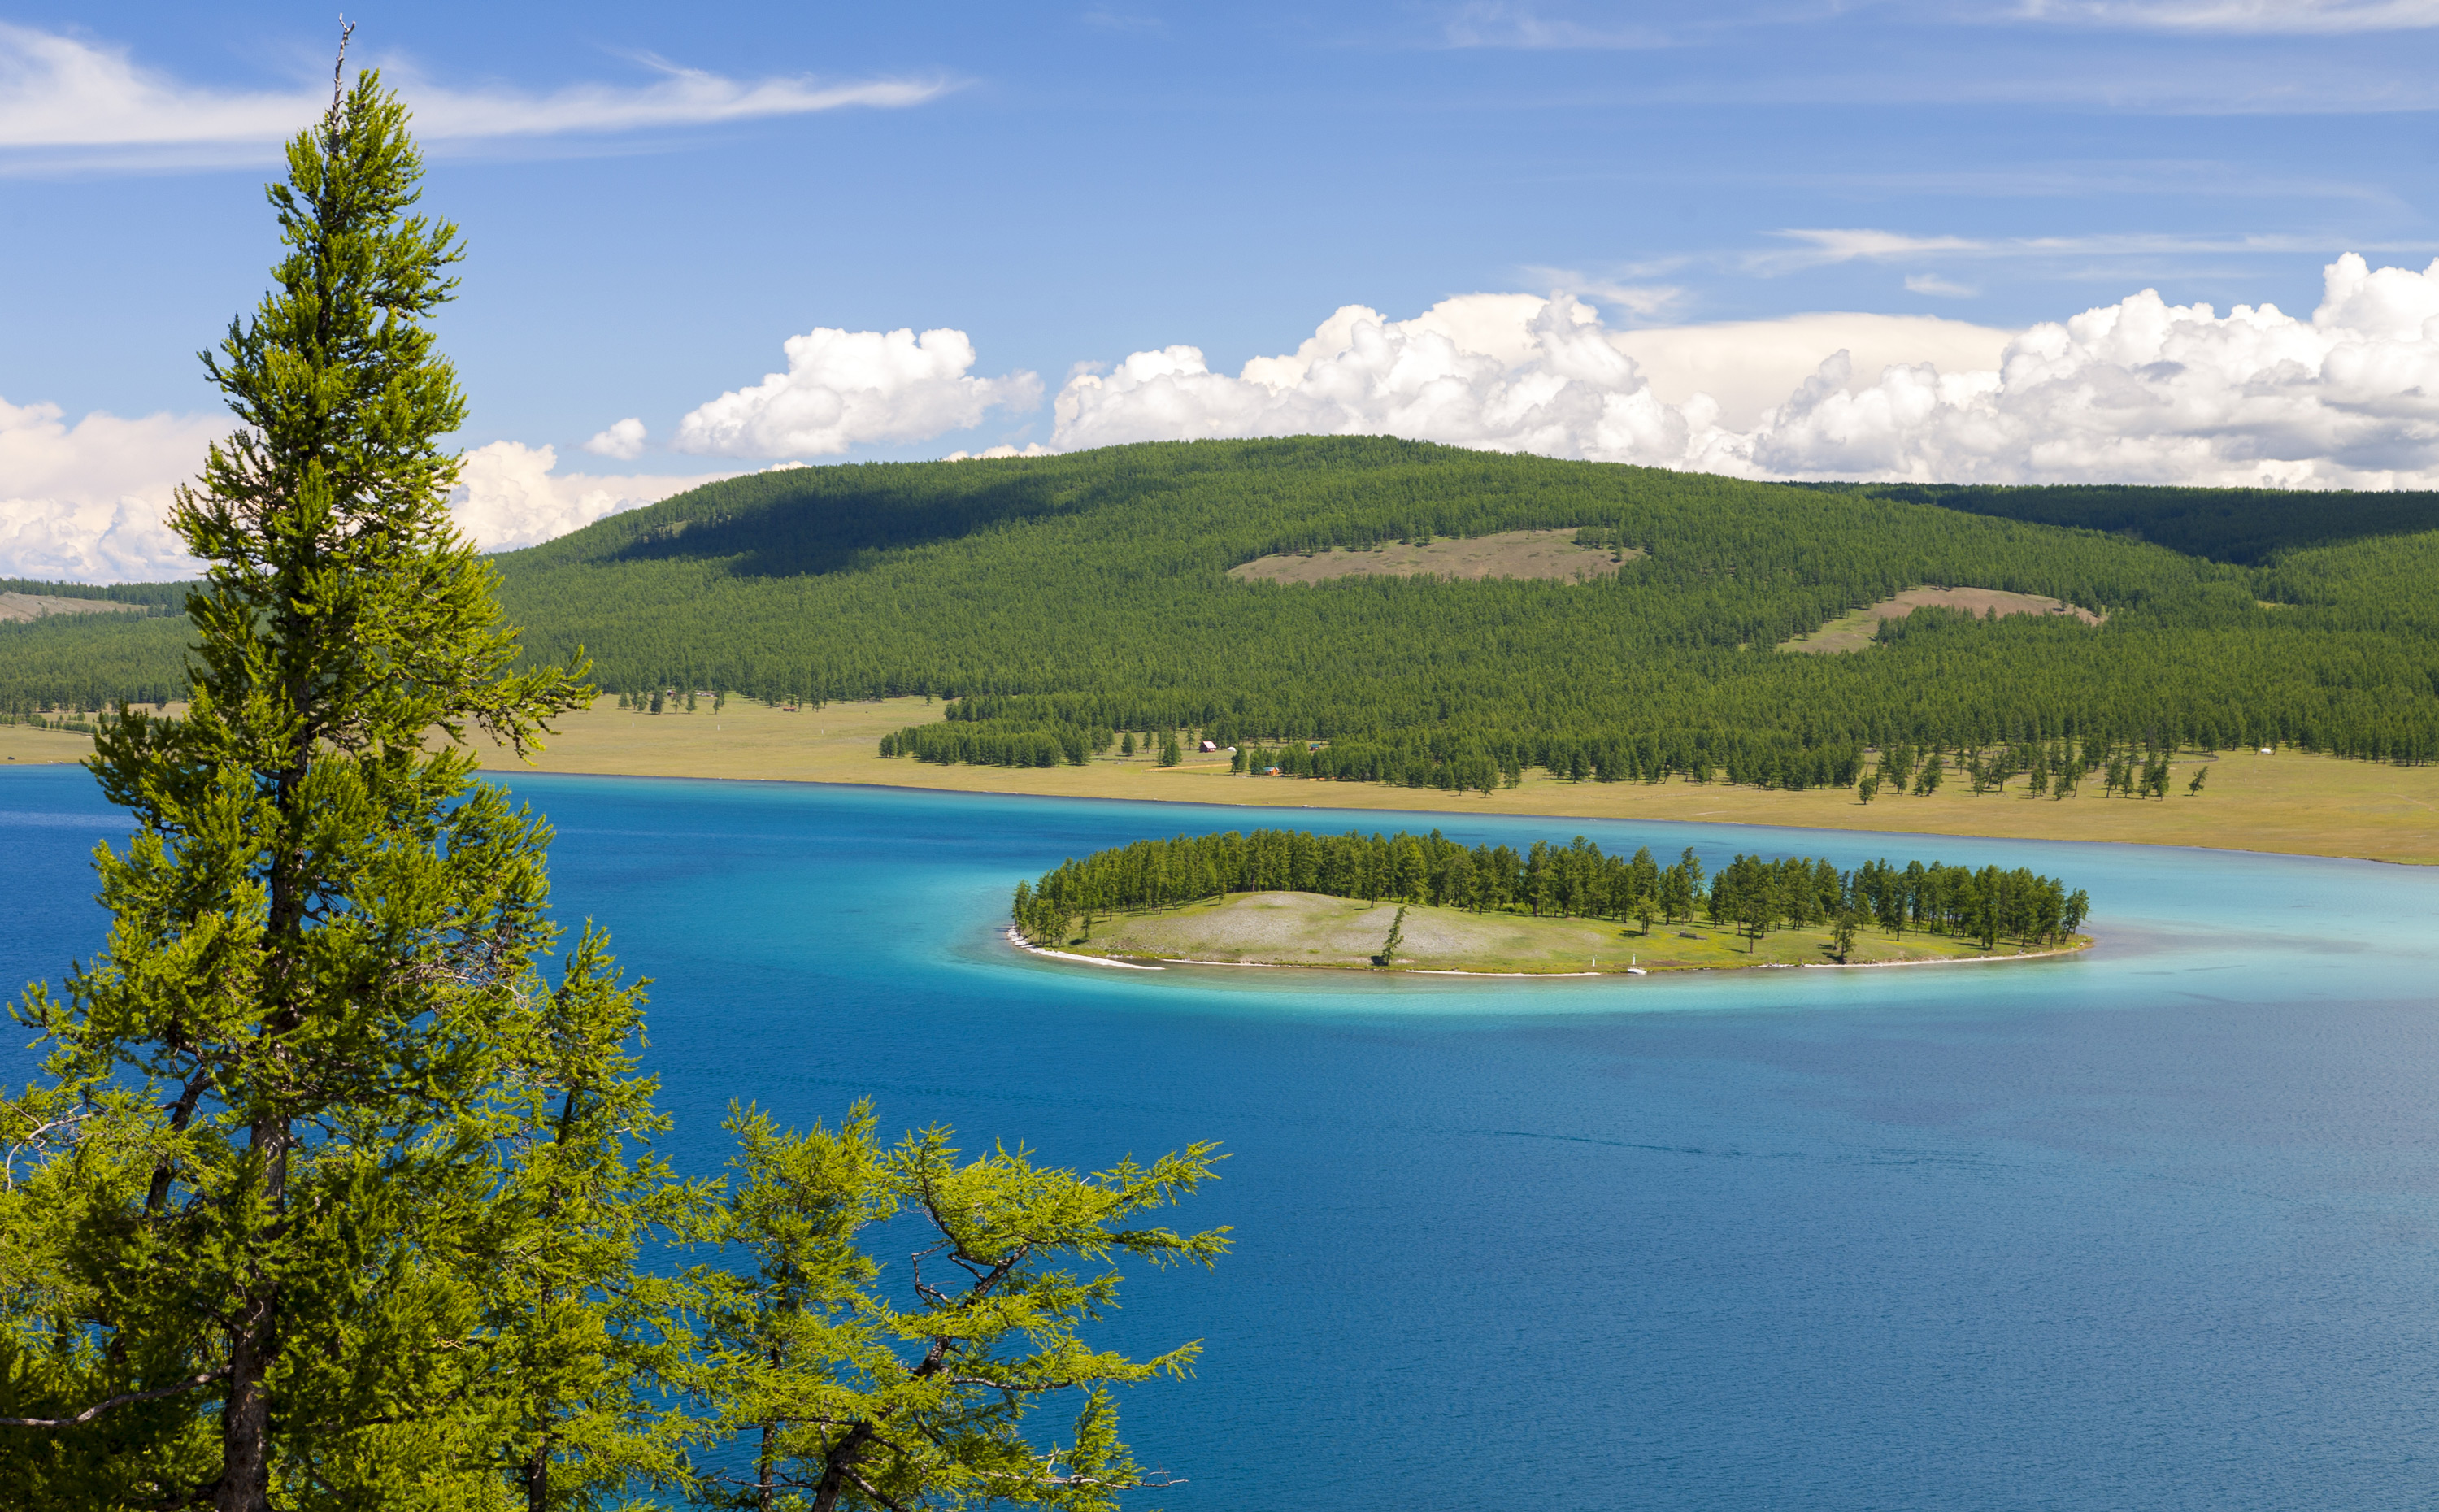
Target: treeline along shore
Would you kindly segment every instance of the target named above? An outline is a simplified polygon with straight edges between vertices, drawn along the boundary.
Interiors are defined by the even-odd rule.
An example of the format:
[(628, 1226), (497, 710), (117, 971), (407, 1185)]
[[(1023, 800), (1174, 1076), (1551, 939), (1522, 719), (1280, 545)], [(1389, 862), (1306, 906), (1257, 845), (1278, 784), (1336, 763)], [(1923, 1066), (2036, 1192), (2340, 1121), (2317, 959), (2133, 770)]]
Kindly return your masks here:
[[(1733, 932), (1749, 955), (1777, 930), (1825, 930), (1826, 953), (1847, 962), (1867, 931), (1901, 944), (1908, 933), (1991, 952), (2007, 940), (2021, 952), (2074, 943), (2091, 910), (2088, 893), (2025, 868), (1875, 861), (1843, 871), (1825, 858), (1738, 856), (1713, 877), (1691, 848), (1665, 865), (1645, 846), (1629, 857), (1608, 852), (1580, 835), (1570, 843), (1536, 842), (1522, 852), (1505, 845), (1463, 845), (1434, 831), (1327, 835), (1307, 830), (1267, 828), (1139, 842), (1064, 862), (1035, 881), (1018, 882), (1012, 901), (1013, 926), (1024, 941), (1040, 947), (1091, 946), (1096, 924), (1247, 895), (1348, 899), (1537, 920), (1636, 922), (1647, 941), (1660, 925), (1701, 924)], [(1389, 936), (1372, 964), (1396, 965), (1398, 940)], [(1627, 968), (1634, 956), (1613, 949), (1612, 969)], [(1394, 937), (1405, 923), (1402, 911), (1390, 927)], [(1190, 933), (1170, 942), (1191, 951)]]

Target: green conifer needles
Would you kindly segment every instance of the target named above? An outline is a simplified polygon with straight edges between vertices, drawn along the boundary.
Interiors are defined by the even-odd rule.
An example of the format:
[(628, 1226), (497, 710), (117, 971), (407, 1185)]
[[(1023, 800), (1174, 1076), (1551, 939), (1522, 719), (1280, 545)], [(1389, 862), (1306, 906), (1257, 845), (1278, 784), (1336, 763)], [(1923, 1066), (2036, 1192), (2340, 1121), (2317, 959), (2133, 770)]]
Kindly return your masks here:
[[(0, 1104), (0, 1508), (438, 1509), (442, 1512), (609, 1508), (663, 1490), (702, 1505), (952, 1509), (988, 1502), (1095, 1510), (1148, 1479), (1117, 1441), (1109, 1387), (1186, 1371), (1194, 1344), (1142, 1361), (1087, 1347), (1077, 1330), (1115, 1299), (1117, 1257), (1210, 1263), (1226, 1236), (1129, 1226), (1210, 1177), (1211, 1147), (1086, 1176), (1035, 1167), (1022, 1150), (960, 1163), (938, 1130), (881, 1149), (867, 1110), (801, 1139), (740, 1112), (734, 1183), (680, 1183), (650, 1146), (666, 1126), (633, 1060), (643, 1001), (588, 926), (547, 985), (546, 827), (426, 735), (478, 725), (520, 751), (591, 692), (572, 670), (520, 670), (490, 575), (445, 512), (462, 400), (419, 321), (450, 294), (454, 229), (410, 218), (419, 169), (401, 107), (366, 73), (290, 151), (290, 181), (271, 193), (288, 247), (272, 294), (205, 363), (243, 424), (179, 500), (172, 523), (204, 563), (187, 719), (121, 712), (98, 738), (92, 770), (139, 827), (123, 852), (96, 855), (112, 928), (102, 955), (15, 1010), (49, 1044), (45, 1081)], [(859, 1247), (902, 1213), (931, 1236), (910, 1274), (892, 1273)], [(1070, 1444), (1036, 1450), (1020, 1430), (1028, 1412), (1063, 1396), (1082, 1403)], [(739, 1435), (752, 1445), (750, 1478), (721, 1468)], [(668, 1242), (710, 1257), (677, 1275)]]
[[(1092, 1176), (1037, 1167), (1023, 1149), (960, 1162), (946, 1130), (929, 1129), (883, 1148), (868, 1104), (858, 1104), (838, 1130), (782, 1134), (758, 1109), (734, 1109), (728, 1126), (740, 1144), (727, 1185), (695, 1236), (738, 1262), (702, 1266), (689, 1273), (701, 1325), (692, 1381), (708, 1440), (740, 1444), (745, 1468), (704, 1475), (698, 1493), (706, 1504), (740, 1507), (958, 1507), (994, 1503), (1099, 1512), (1129, 1488), (1156, 1485), (1118, 1441), (1110, 1387), (1187, 1373), (1200, 1346), (1191, 1343), (1145, 1361), (1088, 1347), (1077, 1328), (1115, 1304), (1121, 1255), (1153, 1264), (1211, 1263), (1228, 1247), (1226, 1229), (1190, 1235), (1134, 1224), (1138, 1215), (1175, 1202), (1211, 1176), (1216, 1147), (1202, 1144), (1145, 1165), (1130, 1161)], [(1053, 1396), (1082, 1398), (1070, 1443), (1038, 1450), (1021, 1431), (1027, 1412)], [(919, 1251), (893, 1274), (867, 1249), (892, 1219), (913, 1220)]]
[[(206, 571), (187, 607), (199, 637), (184, 720), (124, 712), (98, 740), (92, 770), (140, 827), (123, 852), (97, 856), (112, 929), (102, 956), (70, 974), (63, 1001), (36, 988), (17, 1011), (48, 1041), (52, 1082), (0, 1110), (18, 1155), (0, 1199), (0, 1402), (14, 1505), (468, 1505), (472, 1486), (497, 1484), (490, 1424), (524, 1398), (537, 1442), (581, 1415), (585, 1367), (571, 1363), (544, 1387), (504, 1362), (558, 1349), (614, 1353), (615, 1312), (588, 1283), (623, 1267), (651, 1176), (620, 1152), (653, 1128), (647, 1090), (620, 1056), (636, 1013), (597, 936), (587, 934), (554, 989), (533, 969), (556, 933), (545, 917), (544, 826), (472, 778), (468, 756), (422, 750), (426, 731), (477, 724), (520, 748), (591, 690), (559, 668), (512, 672), (516, 640), (494, 604), (492, 577), (445, 510), (457, 462), (439, 442), (464, 417), (454, 376), (419, 322), (451, 294), (455, 230), (409, 217), (420, 170), (401, 104), (367, 72), (289, 148), (289, 183), (271, 191), (287, 247), (271, 294), (205, 363), (241, 422), (170, 518)], [(559, 1303), (579, 1293), (596, 1316), (572, 1324)]]

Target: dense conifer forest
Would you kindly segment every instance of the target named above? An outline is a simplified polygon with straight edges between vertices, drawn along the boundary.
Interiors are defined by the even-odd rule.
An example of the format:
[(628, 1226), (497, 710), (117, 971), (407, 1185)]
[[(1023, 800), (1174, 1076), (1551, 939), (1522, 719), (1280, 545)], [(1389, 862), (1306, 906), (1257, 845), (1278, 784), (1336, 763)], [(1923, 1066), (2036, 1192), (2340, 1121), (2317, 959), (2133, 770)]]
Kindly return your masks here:
[[(1942, 489), (1785, 486), (1360, 437), (1135, 445), (1037, 459), (787, 469), (719, 483), (500, 559), (503, 601), (539, 663), (590, 651), (603, 686), (642, 699), (658, 689), (705, 689), (788, 703), (924, 693), (951, 701), (949, 720), (890, 738), (883, 751), (922, 759), (1041, 764), (1086, 759), (1120, 733), (1329, 751), (1330, 774), (1451, 787), (1483, 786), (1525, 765), (1604, 778), (1684, 774), (1789, 787), (1857, 782), (1874, 747), (2157, 750), (2286, 744), (2358, 758), (2418, 762), (2439, 754), (2439, 496), (2154, 489)], [(184, 616), (92, 616), (0, 627), (0, 713), (165, 697), (175, 685)], [(1645, 553), (1595, 582), (1372, 577), (1302, 585), (1243, 581), (1227, 570), (1263, 555), (1529, 528), (1575, 528), (1582, 544)], [(1904, 589), (1928, 583), (2049, 596), (2106, 614), (2106, 623), (1919, 611), (1851, 654), (1786, 655), (1778, 644)]]
[(2365, 492), (2341, 490), (2305, 494), (2269, 489), (2198, 489), (2131, 486), (2043, 486), (1808, 485), (1819, 488), (1857, 489), (1876, 496), (1933, 504), (1954, 509), (2036, 523), (2118, 533), (2216, 560), (2257, 564), (2285, 549), (2333, 544), (2371, 536), (2409, 534), (2439, 526), (2439, 494), (2427, 491)]
[(1067, 862), (1015, 890), (1010, 916), (1025, 938), (1037, 944), (1067, 943), (1079, 919), (1088, 934), (1095, 916), (1163, 908), (1233, 893), (1287, 891), (1498, 913), (1642, 921), (1691, 922), (1699, 916), (1758, 937), (1774, 929), (1862, 920), (1895, 932), (1910, 930), (1975, 938), (1989, 948), (2004, 937), (2029, 945), (2074, 936), (2089, 913), (2088, 894), (2025, 869), (1875, 862), (1843, 872), (1826, 859), (1738, 857), (1706, 884), (1705, 868), (1690, 848), (1665, 867), (1644, 847), (1629, 858), (1606, 853), (1580, 835), (1568, 844), (1536, 842), (1522, 854), (1506, 845), (1466, 847), (1434, 830), (1425, 836), (1257, 829), (1136, 842)]

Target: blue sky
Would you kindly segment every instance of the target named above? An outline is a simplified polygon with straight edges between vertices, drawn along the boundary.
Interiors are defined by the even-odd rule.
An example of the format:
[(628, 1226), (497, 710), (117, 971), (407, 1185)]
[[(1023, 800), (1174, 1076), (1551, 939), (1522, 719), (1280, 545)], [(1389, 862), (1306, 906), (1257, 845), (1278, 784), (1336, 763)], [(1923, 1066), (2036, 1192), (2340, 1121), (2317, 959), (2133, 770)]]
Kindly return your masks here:
[[(383, 65), (435, 129), (427, 205), (467, 232), (466, 291), (441, 326), (474, 406), (464, 443), (555, 447), (563, 470), (588, 437), (631, 416), (647, 436), (594, 471), (681, 472), (1160, 434), (1140, 404), (1060, 430), (1053, 402), (1075, 370), (1184, 344), (1218, 376), (1295, 348), (1344, 305), (1401, 323), (1455, 295), (1569, 294), (1606, 336), (1649, 328), (1752, 332), (1812, 311), (1932, 317), (2003, 335), (2156, 289), (2166, 306), (2269, 304), (2308, 320), (2334, 258), (2420, 271), (2439, 251), (2432, 190), (2439, 0), (2101, 0), (2081, 4), (1730, 4), (1701, 7), (1555, 5), (897, 7), (357, 4), (355, 59)], [(80, 418), (208, 413), (194, 353), (259, 292), (274, 246), (260, 197), (276, 121), (327, 80), (335, 18), (306, 5), (0, 6), (0, 400)], [(1040, 381), (859, 427), (843, 449), (808, 456), (767, 426), (678, 453), (683, 417), (786, 365), (780, 344), (818, 329), (964, 332), (977, 381), (1031, 373)], [(1279, 426), (1322, 411), (1245, 402), (1231, 391), (1180, 435)], [(1482, 441), (1629, 459), (1562, 425)], [(1752, 445), (1649, 456), (1768, 472)], [(1620, 338), (1670, 405), (1694, 381)], [(1918, 355), (1949, 373), (1975, 338), (1954, 331)], [(1404, 412), (1359, 409), (1342, 429)]]

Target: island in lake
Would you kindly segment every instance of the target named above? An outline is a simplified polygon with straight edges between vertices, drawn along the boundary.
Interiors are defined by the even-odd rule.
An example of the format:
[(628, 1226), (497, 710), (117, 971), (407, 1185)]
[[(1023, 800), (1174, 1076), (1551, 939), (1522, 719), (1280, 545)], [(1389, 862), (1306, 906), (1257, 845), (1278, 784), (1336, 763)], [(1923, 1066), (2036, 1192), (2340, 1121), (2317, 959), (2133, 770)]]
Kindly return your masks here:
[(1068, 862), (1015, 890), (1011, 936), (1033, 949), (1095, 959), (1539, 975), (1818, 965), (1863, 966), (2046, 955), (2083, 948), (2087, 894), (2024, 869), (1875, 861), (1843, 872), (1823, 858), (1738, 856), (1713, 878), (1691, 850), (1664, 866), (1646, 849), (1623, 858), (1588, 842), (1466, 847), (1438, 834), (1383, 836), (1265, 829), (1137, 843)]

